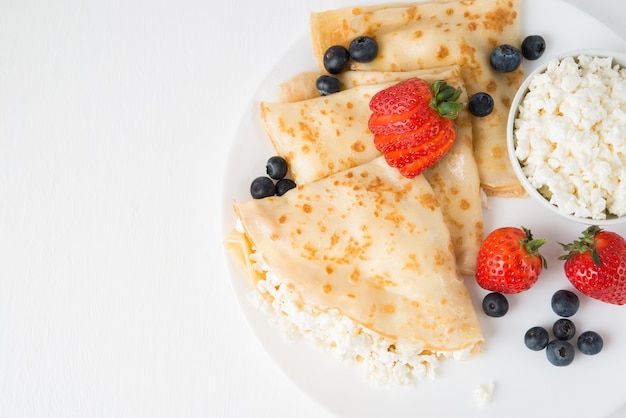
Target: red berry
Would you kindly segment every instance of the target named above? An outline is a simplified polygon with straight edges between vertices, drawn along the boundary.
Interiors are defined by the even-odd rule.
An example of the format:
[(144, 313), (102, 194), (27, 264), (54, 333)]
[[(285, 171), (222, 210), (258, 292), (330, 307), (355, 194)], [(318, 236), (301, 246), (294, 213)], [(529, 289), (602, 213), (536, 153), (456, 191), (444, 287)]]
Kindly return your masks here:
[(476, 280), (480, 287), (488, 290), (508, 294), (518, 293), (529, 289), (535, 284), (543, 268), (546, 264), (545, 260), (539, 252), (539, 248), (547, 241), (543, 239), (534, 239), (530, 230), (525, 228), (509, 227), (501, 227), (493, 231), (485, 238), (479, 250), (477, 263)]

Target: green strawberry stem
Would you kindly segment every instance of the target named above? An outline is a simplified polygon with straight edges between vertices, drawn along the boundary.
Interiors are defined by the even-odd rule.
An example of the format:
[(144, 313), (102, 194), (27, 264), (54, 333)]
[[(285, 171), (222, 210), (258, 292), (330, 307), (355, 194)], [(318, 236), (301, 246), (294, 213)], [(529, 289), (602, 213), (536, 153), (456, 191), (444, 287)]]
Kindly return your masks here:
[(542, 262), (544, 268), (547, 268), (547, 261), (539, 251), (540, 247), (541, 247), (546, 243), (546, 239), (535, 239), (532, 234), (530, 230), (522, 226), (521, 228), (525, 234), (525, 238), (520, 240), (520, 244), (527, 252), (529, 256), (538, 256), (541, 258)]
[(439, 80), (434, 82), (431, 86), (433, 94), (429, 105), (443, 117), (450, 119), (455, 119), (457, 116), (459, 111), (462, 109), (463, 105), (457, 101), (462, 93), (462, 91), (451, 86), (444, 80)]
[(590, 251), (591, 258), (596, 266), (600, 266), (600, 258), (598, 253), (595, 248), (595, 235), (603, 229), (596, 225), (592, 225), (582, 232), (582, 236), (580, 236), (578, 240), (573, 241), (572, 243), (566, 244), (559, 243), (566, 252), (567, 253), (559, 257), (559, 259), (564, 260), (570, 259), (579, 254), (582, 254)]

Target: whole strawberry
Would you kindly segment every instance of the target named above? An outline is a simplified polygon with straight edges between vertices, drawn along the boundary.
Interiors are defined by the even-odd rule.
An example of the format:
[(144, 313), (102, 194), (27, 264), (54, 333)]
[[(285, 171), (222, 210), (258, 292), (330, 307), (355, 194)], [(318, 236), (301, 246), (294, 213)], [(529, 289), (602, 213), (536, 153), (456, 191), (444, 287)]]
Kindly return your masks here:
[(545, 243), (545, 239), (534, 239), (530, 230), (523, 227), (502, 227), (494, 230), (485, 238), (479, 250), (477, 262), (476, 281), (484, 289), (505, 294), (513, 294), (527, 290), (535, 284), (542, 270), (547, 265), (544, 257), (540, 254), (539, 249)]
[(594, 225), (586, 229), (578, 240), (568, 244), (560, 244), (567, 253), (558, 258), (566, 260), (564, 264), (565, 275), (580, 292), (592, 298), (605, 302), (618, 305), (626, 304), (626, 240), (617, 233), (603, 230), (599, 227)]
[(440, 159), (452, 146), (457, 133), (453, 120), (462, 108), (462, 103), (457, 102), (462, 92), (441, 80), (430, 84), (420, 78), (410, 78), (382, 90), (373, 96), (369, 105), (372, 112), (367, 126), (374, 135), (374, 143), (377, 149), (383, 153), (389, 165), (398, 168), (401, 174), (408, 178), (413, 178)]

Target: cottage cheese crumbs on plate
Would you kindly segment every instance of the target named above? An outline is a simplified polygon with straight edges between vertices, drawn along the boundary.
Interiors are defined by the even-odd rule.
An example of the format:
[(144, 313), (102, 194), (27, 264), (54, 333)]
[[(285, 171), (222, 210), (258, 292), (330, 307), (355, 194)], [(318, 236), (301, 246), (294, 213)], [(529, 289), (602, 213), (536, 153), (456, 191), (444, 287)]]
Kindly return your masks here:
[(547, 69), (533, 78), (529, 86), (529, 90), (519, 107), (519, 112), (515, 122), (516, 156), (522, 163), (522, 169), (532, 185), (564, 213), (591, 219), (605, 219), (608, 214), (626, 216), (626, 69), (613, 64), (612, 57), (594, 57), (581, 55), (575, 58), (554, 59), (548, 63)]
[(488, 382), (490, 383), (480, 385), (475, 388), (473, 393), (476, 404), (480, 407), (485, 407), (491, 402), (493, 394), (495, 387), (495, 382)]
[(452, 358), (460, 360), (469, 356), (472, 350), (450, 353), (446, 352), (424, 353), (411, 347), (396, 342), (372, 332), (336, 310), (321, 311), (305, 304), (301, 297), (294, 289), (271, 274), (266, 272), (266, 279), (257, 282), (257, 290), (250, 295), (251, 302), (262, 311), (270, 314), (284, 338), (294, 341), (302, 337), (347, 364), (354, 366), (362, 373), (367, 380), (376, 385), (390, 387), (408, 386), (422, 379), (435, 377), (435, 371), (441, 358)]

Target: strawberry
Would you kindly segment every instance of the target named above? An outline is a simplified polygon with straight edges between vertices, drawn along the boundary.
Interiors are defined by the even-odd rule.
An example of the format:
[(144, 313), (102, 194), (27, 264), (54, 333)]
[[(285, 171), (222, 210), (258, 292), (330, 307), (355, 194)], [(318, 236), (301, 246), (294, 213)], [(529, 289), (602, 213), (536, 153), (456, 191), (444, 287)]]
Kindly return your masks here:
[(487, 290), (508, 294), (518, 293), (529, 289), (535, 284), (543, 268), (547, 267), (544, 257), (540, 254), (539, 249), (545, 243), (545, 239), (534, 239), (530, 230), (523, 227), (500, 227), (488, 234), (480, 247), (477, 260), (476, 280), (479, 286)]
[(574, 287), (587, 296), (605, 302), (623, 306), (626, 302), (626, 240), (617, 233), (604, 230), (595, 225), (587, 228), (579, 239), (569, 244), (560, 244), (567, 253), (558, 258), (565, 260), (564, 267), (565, 274)]
[(374, 143), (377, 149), (383, 153), (388, 164), (399, 169), (401, 174), (409, 178), (415, 177), (443, 156), (451, 147), (456, 136), (456, 129), (453, 121), (463, 105), (455, 101), (460, 97), (461, 91), (450, 86), (444, 81), (438, 81), (430, 85), (420, 78), (411, 78), (398, 83), (377, 93), (372, 98), (369, 105), (372, 112), (367, 126), (374, 135)]

